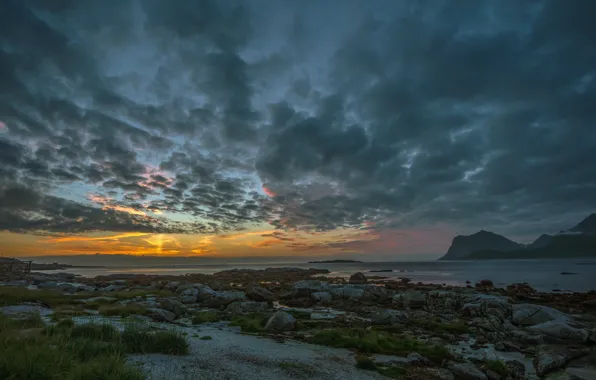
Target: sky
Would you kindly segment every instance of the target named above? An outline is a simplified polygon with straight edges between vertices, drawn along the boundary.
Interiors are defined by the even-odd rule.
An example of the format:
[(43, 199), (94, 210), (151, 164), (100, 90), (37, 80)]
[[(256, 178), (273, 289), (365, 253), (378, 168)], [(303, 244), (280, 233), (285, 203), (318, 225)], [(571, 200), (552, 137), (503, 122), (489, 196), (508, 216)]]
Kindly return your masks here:
[(456, 234), (468, 234), (484, 228), (522, 242), (530, 242), (541, 234), (570, 228), (596, 209), (596, 30), (594, 1), (423, 0), (241, 0), (126, 0), (97, 2), (73, 0), (0, 0), (0, 252), (6, 256), (114, 254), (216, 257), (360, 257), (372, 260), (440, 257)]

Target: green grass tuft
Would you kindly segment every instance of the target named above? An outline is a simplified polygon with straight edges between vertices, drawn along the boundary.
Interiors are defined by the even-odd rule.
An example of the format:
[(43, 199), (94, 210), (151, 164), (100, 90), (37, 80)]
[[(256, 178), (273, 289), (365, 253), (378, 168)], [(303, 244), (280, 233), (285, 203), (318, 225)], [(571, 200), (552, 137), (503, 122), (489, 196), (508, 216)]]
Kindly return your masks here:
[(147, 315), (147, 308), (141, 305), (135, 304), (129, 304), (127, 305), (103, 305), (99, 307), (99, 314), (105, 316), (119, 316), (126, 317), (132, 315)]
[(428, 319), (426, 320), (413, 320), (408, 323), (409, 325), (419, 327), (431, 331), (441, 333), (463, 334), (470, 333), (470, 329), (465, 321), (442, 322), (434, 320)]
[(192, 324), (197, 325), (204, 323), (215, 322), (220, 321), (221, 319), (219, 313), (212, 311), (207, 311), (203, 312), (200, 312), (194, 315), (192, 319)]
[(386, 368), (377, 368), (377, 371), (381, 374), (387, 377), (394, 379), (403, 379), (405, 374), (407, 372), (405, 368), (401, 367), (388, 367)]
[(127, 328), (122, 334), (122, 342), (125, 352), (130, 353), (139, 353), (143, 354), (150, 353), (161, 353), (173, 355), (184, 355), (188, 353), (189, 349), (188, 343), (182, 334), (178, 332), (168, 330), (160, 331), (153, 331), (133, 326)]
[(356, 362), (356, 367), (360, 369), (369, 370), (376, 370), (377, 368), (376, 364), (374, 362), (370, 357), (362, 355), (360, 355), (355, 358)]
[(441, 346), (429, 345), (411, 338), (399, 336), (388, 332), (376, 331), (367, 331), (364, 329), (344, 329), (336, 328), (316, 332), (313, 337), (307, 339), (308, 342), (332, 347), (354, 349), (363, 353), (377, 353), (402, 356), (414, 352), (418, 353), (437, 363), (441, 363), (443, 359), (452, 357), (447, 349)]
[(214, 339), (210, 336), (203, 336), (198, 339), (202, 340), (210, 340)]
[(506, 365), (503, 361), (497, 360), (490, 360), (485, 363), (488, 370), (489, 369), (498, 374), (502, 377), (506, 377), (508, 374), (508, 370)]
[(17, 305), (26, 302), (38, 302), (47, 305), (52, 308), (62, 305), (71, 305), (80, 303), (80, 299), (89, 296), (75, 295), (65, 295), (56, 290), (31, 290), (21, 287), (0, 287), (0, 306)]
[(240, 326), (242, 332), (259, 333), (264, 331), (264, 327), (267, 321), (267, 316), (260, 314), (251, 314), (253, 315), (236, 316), (228, 326)]

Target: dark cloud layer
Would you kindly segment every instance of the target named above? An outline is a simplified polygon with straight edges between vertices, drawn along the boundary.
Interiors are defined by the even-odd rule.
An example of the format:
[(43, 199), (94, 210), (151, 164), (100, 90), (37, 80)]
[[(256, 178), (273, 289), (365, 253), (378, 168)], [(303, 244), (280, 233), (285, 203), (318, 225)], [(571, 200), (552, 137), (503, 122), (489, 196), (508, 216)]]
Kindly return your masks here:
[(590, 20), (596, 9), (592, 1), (464, 1), (402, 2), (376, 0), (371, 7), (357, 1), (300, 2), (252, 1), (101, 2), (0, 0), (0, 223), (0, 229), (21, 232), (123, 231), (209, 233), (239, 229), (266, 221), (279, 228), (324, 231), (373, 223), (376, 229), (445, 223), (464, 228), (487, 228), (513, 234), (537, 233), (570, 225), (596, 208), (596, 107), (596, 25)]

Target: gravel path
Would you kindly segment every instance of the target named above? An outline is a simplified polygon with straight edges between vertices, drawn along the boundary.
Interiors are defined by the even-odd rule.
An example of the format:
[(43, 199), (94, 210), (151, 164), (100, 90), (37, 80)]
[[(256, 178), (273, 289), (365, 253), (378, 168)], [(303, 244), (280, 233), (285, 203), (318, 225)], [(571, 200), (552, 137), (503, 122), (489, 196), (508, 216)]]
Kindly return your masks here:
[[(312, 379), (338, 380), (355, 379), (370, 380), (388, 379), (374, 372), (355, 369), (354, 353), (347, 350), (330, 348), (291, 341), (277, 342), (271, 339), (239, 334), (231, 329), (213, 324), (205, 324), (198, 328), (184, 328), (180, 330), (187, 332), (190, 345), (190, 354), (186, 356), (148, 355), (137, 355), (129, 357), (131, 362), (138, 365), (150, 374), (150, 380), (251, 380)], [(211, 336), (212, 340), (200, 340), (204, 336)]]

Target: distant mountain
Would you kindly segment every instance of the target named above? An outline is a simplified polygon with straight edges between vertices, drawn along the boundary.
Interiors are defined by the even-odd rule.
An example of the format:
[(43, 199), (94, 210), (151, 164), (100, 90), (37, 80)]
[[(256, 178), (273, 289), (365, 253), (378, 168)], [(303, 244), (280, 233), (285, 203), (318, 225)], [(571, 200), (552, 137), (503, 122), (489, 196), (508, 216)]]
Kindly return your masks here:
[(583, 232), (581, 233), (596, 235), (596, 213), (593, 213), (586, 218), (570, 230), (570, 231), (575, 232)]
[(448, 252), (439, 260), (453, 260), (466, 259), (472, 253), (480, 251), (493, 251), (504, 252), (522, 249), (522, 245), (512, 241), (500, 235), (487, 231), (482, 230), (469, 236), (459, 235), (454, 238)]
[(533, 242), (526, 247), (531, 249), (544, 247), (550, 243), (553, 237), (552, 235), (544, 234), (543, 234)]
[(544, 258), (576, 258), (580, 257), (585, 258), (596, 258), (596, 236), (584, 234), (563, 234), (552, 236), (547, 244), (540, 247), (520, 249), (505, 252), (494, 250), (477, 251), (464, 258), (466, 259), (521, 259)]
[(352, 260), (343, 260), (339, 259), (341, 260), (333, 260), (315, 261), (310, 261), (307, 263), (362, 263), (362, 261)]

